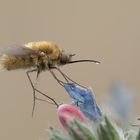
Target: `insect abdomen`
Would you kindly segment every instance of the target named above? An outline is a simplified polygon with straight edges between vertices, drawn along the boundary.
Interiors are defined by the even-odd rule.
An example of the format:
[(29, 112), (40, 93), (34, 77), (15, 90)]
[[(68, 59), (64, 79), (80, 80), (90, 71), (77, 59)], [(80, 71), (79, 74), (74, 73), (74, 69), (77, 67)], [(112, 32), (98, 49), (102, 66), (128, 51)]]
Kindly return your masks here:
[(34, 67), (36, 62), (36, 58), (34, 57), (29, 56), (31, 55), (27, 56), (14, 56), (2, 55), (4, 56), (0, 56), (0, 65), (2, 69), (10, 70), (19, 69), (25, 69), (30, 67)]

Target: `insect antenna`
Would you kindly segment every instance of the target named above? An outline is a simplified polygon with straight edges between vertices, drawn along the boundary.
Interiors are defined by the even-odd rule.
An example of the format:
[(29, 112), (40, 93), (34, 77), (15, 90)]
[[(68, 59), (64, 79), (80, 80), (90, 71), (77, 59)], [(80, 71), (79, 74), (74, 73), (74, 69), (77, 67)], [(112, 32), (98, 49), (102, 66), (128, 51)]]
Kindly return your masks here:
[(92, 60), (74, 60), (76, 61), (71, 61), (66, 64), (69, 64), (82, 62), (92, 62), (96, 64), (100, 64), (100, 61)]

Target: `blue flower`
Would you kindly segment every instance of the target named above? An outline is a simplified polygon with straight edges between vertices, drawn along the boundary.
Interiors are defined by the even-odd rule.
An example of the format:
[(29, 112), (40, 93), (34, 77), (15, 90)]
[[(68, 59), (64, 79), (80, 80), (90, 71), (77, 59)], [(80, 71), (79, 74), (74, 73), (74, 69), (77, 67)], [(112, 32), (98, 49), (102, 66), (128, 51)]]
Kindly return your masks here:
[(93, 96), (92, 95), (92, 89), (90, 88), (84, 88), (80, 86), (78, 86), (72, 83), (66, 83), (65, 85), (64, 83), (64, 88), (65, 88), (69, 95), (74, 101), (74, 105), (78, 107), (85, 115), (86, 116), (91, 120), (96, 120), (102, 116), (101, 110), (100, 109), (96, 103), (96, 102)]

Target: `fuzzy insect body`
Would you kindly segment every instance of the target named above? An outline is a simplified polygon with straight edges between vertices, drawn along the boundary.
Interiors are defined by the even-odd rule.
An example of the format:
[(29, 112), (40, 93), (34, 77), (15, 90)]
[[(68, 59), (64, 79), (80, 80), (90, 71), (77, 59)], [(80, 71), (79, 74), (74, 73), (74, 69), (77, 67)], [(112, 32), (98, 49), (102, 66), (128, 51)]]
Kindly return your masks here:
[(41, 71), (46, 69), (49, 67), (57, 65), (61, 65), (61, 59), (63, 56), (63, 52), (56, 44), (49, 42), (43, 41), (39, 41), (41, 42), (31, 42), (24, 45), (14, 45), (9, 47), (4, 50), (0, 51), (0, 64), (2, 69), (10, 70), (21, 69), (25, 69), (33, 67), (38, 67)]

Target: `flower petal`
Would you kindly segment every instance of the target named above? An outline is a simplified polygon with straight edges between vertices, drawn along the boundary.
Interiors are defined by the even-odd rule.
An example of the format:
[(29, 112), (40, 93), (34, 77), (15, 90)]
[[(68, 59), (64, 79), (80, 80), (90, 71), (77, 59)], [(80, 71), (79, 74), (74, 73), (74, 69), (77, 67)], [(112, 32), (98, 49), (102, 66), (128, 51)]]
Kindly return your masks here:
[(94, 97), (92, 95), (92, 89), (90, 88), (84, 88), (80, 86), (75, 85), (72, 83), (66, 83), (64, 86), (69, 95), (74, 101), (75, 104), (85, 115), (86, 116), (91, 120), (95, 120), (99, 118), (99, 116), (100, 118), (102, 114), (100, 109), (96, 102)]
[(60, 121), (64, 128), (65, 127), (66, 129), (68, 122), (69, 122), (76, 118), (77, 119), (81, 120), (82, 121), (86, 121), (86, 117), (83, 115), (84, 114), (80, 112), (77, 107), (71, 105), (65, 104), (63, 104), (59, 106), (58, 109), (57, 113)]

